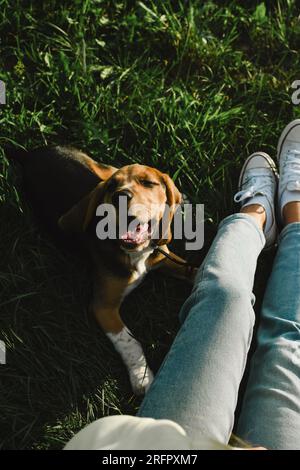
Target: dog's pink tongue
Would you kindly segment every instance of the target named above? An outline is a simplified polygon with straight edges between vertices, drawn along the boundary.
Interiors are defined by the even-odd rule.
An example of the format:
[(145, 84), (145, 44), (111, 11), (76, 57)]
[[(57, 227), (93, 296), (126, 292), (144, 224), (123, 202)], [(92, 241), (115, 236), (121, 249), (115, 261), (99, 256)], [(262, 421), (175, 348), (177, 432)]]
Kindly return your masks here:
[(143, 240), (144, 236), (144, 234), (148, 231), (149, 225), (150, 224), (146, 223), (144, 224), (138, 224), (135, 230), (126, 232), (126, 233), (121, 236), (121, 239), (125, 241), (127, 240), (128, 241), (139, 242)]

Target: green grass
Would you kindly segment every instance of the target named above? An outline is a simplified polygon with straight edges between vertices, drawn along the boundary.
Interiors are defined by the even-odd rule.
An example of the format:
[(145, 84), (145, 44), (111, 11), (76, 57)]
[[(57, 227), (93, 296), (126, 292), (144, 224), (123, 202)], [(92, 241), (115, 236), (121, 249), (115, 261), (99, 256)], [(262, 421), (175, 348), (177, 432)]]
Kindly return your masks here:
[[(135, 413), (140, 403), (132, 394), (125, 369), (112, 347), (87, 314), (90, 286), (87, 268), (80, 260), (60, 252), (38, 228), (22, 194), (18, 173), (5, 159), (3, 147), (11, 143), (29, 148), (44, 144), (70, 143), (85, 150), (98, 160), (119, 165), (140, 161), (168, 172), (192, 201), (205, 203), (207, 221), (215, 228), (222, 217), (233, 211), (232, 196), (241, 164), (250, 152), (261, 149), (274, 156), (279, 133), (288, 120), (299, 115), (299, 109), (291, 104), (292, 82), (300, 77), (300, 22), (295, 2), (291, 0), (267, 2), (233, 1), (214, 2), (158, 0), (154, 1), (48, 0), (42, 2), (0, 0), (0, 77), (7, 85), (7, 104), (0, 107), (0, 241), (0, 332), (7, 345), (7, 365), (0, 365), (0, 448), (58, 449), (80, 428), (97, 417), (119, 413)], [(142, 342), (152, 367), (157, 370), (178, 329), (177, 314), (190, 289), (181, 283), (152, 274), (126, 301), (122, 309), (128, 324)]]

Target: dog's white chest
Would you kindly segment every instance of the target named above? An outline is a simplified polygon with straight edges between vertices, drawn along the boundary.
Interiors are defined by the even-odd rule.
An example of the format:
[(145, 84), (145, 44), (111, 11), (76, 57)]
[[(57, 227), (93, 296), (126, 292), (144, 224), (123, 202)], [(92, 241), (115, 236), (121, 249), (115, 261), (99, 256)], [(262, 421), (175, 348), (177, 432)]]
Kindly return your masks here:
[(153, 248), (148, 248), (142, 252), (138, 252), (134, 253), (126, 252), (130, 258), (131, 264), (135, 269), (133, 276), (132, 282), (128, 286), (125, 291), (123, 297), (125, 297), (140, 284), (147, 273), (147, 269), (146, 262), (151, 253), (154, 251)]

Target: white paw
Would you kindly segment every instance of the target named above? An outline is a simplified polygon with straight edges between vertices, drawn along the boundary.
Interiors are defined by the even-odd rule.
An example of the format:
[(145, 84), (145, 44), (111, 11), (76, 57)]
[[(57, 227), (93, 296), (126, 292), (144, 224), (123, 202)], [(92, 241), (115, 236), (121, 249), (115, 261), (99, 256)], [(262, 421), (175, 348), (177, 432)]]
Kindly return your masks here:
[(107, 335), (113, 343), (115, 348), (121, 356), (128, 370), (131, 384), (134, 392), (137, 395), (142, 395), (146, 393), (150, 386), (153, 380), (153, 374), (148, 366), (140, 343), (136, 340), (128, 329), (125, 326), (119, 333), (115, 334), (111, 333), (107, 333)]
[(142, 366), (132, 367), (129, 371), (129, 376), (132, 388), (135, 395), (144, 395), (148, 390), (150, 386), (153, 381), (153, 374), (149, 367), (146, 365), (147, 366)]

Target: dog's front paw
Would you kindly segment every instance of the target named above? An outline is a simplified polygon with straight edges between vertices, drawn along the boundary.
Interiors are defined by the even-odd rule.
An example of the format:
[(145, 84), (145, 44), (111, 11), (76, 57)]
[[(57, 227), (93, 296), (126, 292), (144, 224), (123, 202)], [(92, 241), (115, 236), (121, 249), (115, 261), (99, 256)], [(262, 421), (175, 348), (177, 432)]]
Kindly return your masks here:
[(154, 377), (152, 372), (147, 365), (138, 365), (130, 368), (129, 371), (129, 375), (130, 381), (134, 394), (140, 396), (145, 394), (149, 389)]
[(142, 395), (146, 393), (153, 380), (153, 373), (149, 368), (140, 343), (136, 340), (130, 331), (125, 326), (118, 334), (111, 333), (107, 333), (108, 336), (121, 356), (128, 370), (129, 376), (133, 391), (137, 395)]

